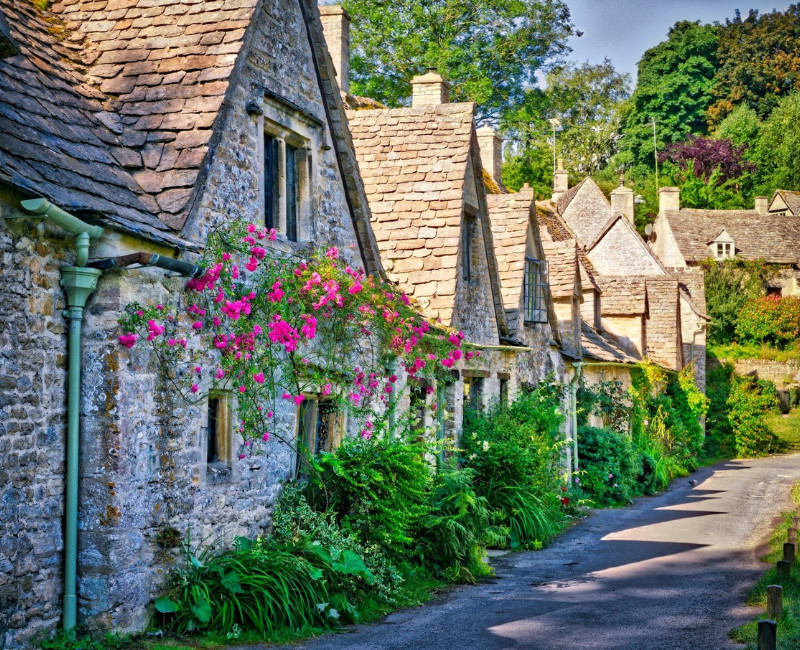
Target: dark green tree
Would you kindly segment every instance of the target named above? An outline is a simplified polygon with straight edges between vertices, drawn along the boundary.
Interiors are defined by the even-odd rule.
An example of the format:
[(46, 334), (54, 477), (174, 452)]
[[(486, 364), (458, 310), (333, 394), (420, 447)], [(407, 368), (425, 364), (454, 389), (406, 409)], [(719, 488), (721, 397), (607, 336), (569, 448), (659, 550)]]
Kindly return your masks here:
[(394, 107), (408, 104), (411, 92), (410, 79), (433, 66), (453, 85), (452, 101), (476, 101), (481, 119), (497, 120), (505, 110), (519, 106), (525, 100), (525, 89), (535, 85), (535, 73), (560, 59), (569, 49), (565, 41), (572, 32), (569, 10), (563, 0), (368, 0), (344, 0), (343, 5), (352, 18), (351, 35), (351, 80), (354, 94), (366, 95)]
[(637, 86), (631, 99), (631, 107), (623, 126), (624, 135), (621, 147), (627, 155), (620, 158), (620, 163), (653, 165), (653, 118), (656, 122), (657, 139), (659, 150), (671, 143), (685, 140), (690, 134), (707, 134), (706, 110), (711, 102), (716, 70), (716, 54), (718, 43), (718, 30), (716, 26), (685, 21), (677, 23), (670, 29), (667, 40), (646, 51), (639, 63)]
[(761, 15), (757, 10), (751, 10), (743, 20), (738, 10), (734, 19), (726, 21), (719, 31), (719, 46), (717, 52), (718, 69), (712, 93), (714, 100), (708, 111), (711, 122), (719, 124), (737, 105), (744, 104), (755, 110), (762, 119), (768, 116), (782, 97), (800, 88), (800, 4), (790, 6), (785, 12), (773, 12)]

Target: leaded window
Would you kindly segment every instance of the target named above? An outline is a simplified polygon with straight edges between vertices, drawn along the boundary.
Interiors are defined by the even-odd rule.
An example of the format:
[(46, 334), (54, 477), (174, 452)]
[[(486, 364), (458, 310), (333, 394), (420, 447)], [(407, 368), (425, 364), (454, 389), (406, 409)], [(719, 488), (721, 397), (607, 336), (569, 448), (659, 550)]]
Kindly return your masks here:
[(526, 256), (524, 275), (524, 322), (529, 323), (548, 323), (548, 298), (549, 294), (548, 277), (548, 263), (544, 260), (538, 260)]

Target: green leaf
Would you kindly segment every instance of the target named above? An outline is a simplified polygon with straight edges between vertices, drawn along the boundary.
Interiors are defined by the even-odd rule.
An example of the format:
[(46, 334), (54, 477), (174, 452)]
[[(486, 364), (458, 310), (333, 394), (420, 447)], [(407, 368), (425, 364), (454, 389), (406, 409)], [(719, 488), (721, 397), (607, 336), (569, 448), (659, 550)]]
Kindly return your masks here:
[(212, 610), (209, 601), (202, 595), (198, 600), (196, 605), (191, 607), (192, 612), (198, 621), (204, 624), (208, 623), (211, 619)]
[(375, 576), (370, 572), (361, 556), (352, 550), (346, 549), (342, 551), (341, 561), (332, 563), (332, 567), (337, 573), (349, 575), (356, 575), (362, 577), (368, 584), (372, 584), (375, 580)]
[(309, 567), (309, 575), (312, 580), (318, 580), (323, 577), (323, 573), (322, 569), (315, 567)]
[(155, 602), (155, 608), (158, 612), (163, 613), (172, 613), (180, 611), (180, 604), (173, 601), (167, 596), (159, 597)]
[(240, 583), (239, 575), (235, 572), (229, 572), (222, 577), (221, 584), (232, 594), (239, 594), (244, 593)]

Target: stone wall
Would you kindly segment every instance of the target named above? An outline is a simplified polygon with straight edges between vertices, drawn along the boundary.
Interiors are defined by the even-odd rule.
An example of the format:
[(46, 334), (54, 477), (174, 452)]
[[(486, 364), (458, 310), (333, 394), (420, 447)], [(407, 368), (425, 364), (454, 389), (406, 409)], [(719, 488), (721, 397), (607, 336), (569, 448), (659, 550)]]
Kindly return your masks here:
[(0, 277), (0, 387), (0, 578), (0, 647), (18, 647), (34, 635), (55, 626), (61, 614), (60, 604), (63, 582), (61, 571), (65, 418), (66, 370), (66, 327), (61, 312), (65, 306), (59, 283), (59, 267), (74, 260), (63, 234), (47, 226), (38, 230), (33, 224), (7, 221), (9, 195), (0, 195), (0, 254), (2, 261)]
[(791, 360), (782, 362), (764, 359), (738, 359), (733, 362), (736, 372), (741, 375), (747, 375), (753, 373), (759, 378), (768, 380), (774, 382), (780, 388), (788, 384), (800, 384), (800, 360)]
[(646, 354), (651, 360), (672, 370), (680, 370), (683, 366), (682, 360), (683, 354), (682, 346), (680, 302), (677, 281), (670, 279), (649, 278), (647, 282), (648, 313), (646, 321)]
[(649, 249), (623, 220), (619, 220), (588, 254), (590, 260), (599, 274), (611, 276), (649, 275), (663, 275), (663, 271), (658, 265)]

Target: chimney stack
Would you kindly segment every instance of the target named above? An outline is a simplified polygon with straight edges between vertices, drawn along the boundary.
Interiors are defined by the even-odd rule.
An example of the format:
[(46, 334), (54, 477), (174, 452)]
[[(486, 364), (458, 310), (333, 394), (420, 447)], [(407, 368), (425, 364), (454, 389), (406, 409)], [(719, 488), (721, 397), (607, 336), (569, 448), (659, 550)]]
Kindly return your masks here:
[(755, 199), (755, 204), (754, 208), (756, 212), (760, 215), (767, 215), (769, 211), (769, 197), (763, 196), (756, 196)]
[(449, 101), (449, 94), (451, 85), (431, 67), (425, 75), (416, 76), (411, 80), (412, 90), (412, 107), (416, 108), (425, 106), (447, 104)]
[(560, 197), (562, 195), (568, 191), (569, 185), (568, 173), (564, 168), (564, 163), (562, 158), (559, 158), (557, 162), (557, 168), (554, 174), (554, 189), (552, 197), (552, 201), (557, 201)]
[(680, 188), (676, 187), (663, 187), (658, 190), (659, 206), (659, 215), (662, 215), (666, 212), (676, 212), (680, 210)]
[(495, 131), (491, 126), (485, 126), (478, 129), (476, 133), (479, 146), (482, 165), (484, 169), (502, 189), (502, 148), (503, 140)]
[(341, 92), (349, 93), (350, 49), (350, 18), (347, 12), (339, 5), (321, 5), (319, 8), (325, 39), (335, 68)]
[(614, 189), (611, 193), (611, 207), (614, 214), (621, 214), (633, 224), (635, 223), (634, 214), (634, 194), (633, 190), (625, 186), (624, 181), (624, 176), (620, 176), (620, 186)]

